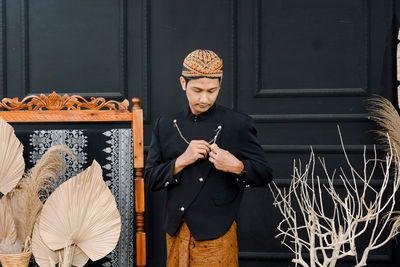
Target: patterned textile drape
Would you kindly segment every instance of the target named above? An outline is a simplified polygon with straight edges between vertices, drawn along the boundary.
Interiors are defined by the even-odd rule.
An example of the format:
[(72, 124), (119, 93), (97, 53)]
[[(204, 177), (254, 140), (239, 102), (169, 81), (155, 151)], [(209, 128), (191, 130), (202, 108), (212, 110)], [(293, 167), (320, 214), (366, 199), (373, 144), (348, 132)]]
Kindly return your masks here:
[[(133, 150), (132, 133), (132, 129), (110, 129), (106, 130), (90, 129), (81, 130), (75, 129), (73, 130), (48, 130), (24, 131), (15, 131), (18, 137), (24, 145), (24, 155), (27, 167), (31, 168), (36, 161), (52, 146), (60, 144), (64, 144), (71, 148), (77, 157), (77, 163), (74, 163), (71, 158), (67, 158), (67, 169), (65, 177), (60, 177), (60, 183), (65, 180), (72, 177), (86, 168), (90, 165), (95, 158), (103, 168), (103, 177), (116, 199), (117, 205), (121, 215), (122, 223), (121, 233), (118, 245), (114, 251), (104, 258), (98, 261), (94, 262), (89, 261), (86, 266), (123, 267), (135, 266), (135, 254), (134, 209)], [(36, 264), (32, 263), (32, 267)]]

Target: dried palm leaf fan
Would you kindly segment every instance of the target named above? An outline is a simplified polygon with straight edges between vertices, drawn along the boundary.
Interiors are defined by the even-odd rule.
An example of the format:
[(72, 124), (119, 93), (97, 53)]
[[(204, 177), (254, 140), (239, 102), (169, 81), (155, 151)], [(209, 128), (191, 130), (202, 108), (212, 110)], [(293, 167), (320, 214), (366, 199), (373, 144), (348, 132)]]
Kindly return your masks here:
[[(68, 154), (70, 157), (75, 158), (72, 152), (66, 145), (58, 145), (50, 148), (35, 165), (35, 166), (26, 173), (12, 192), (10, 192), (11, 204), (14, 219), (17, 231), (17, 238), (23, 243), (29, 238), (31, 238), (35, 222), (43, 205), (41, 201), (46, 199), (55, 186), (57, 181), (57, 176), (60, 172), (64, 174), (65, 166), (64, 156), (59, 153)], [(25, 252), (31, 249), (30, 248), (24, 247)]]
[[(54, 251), (62, 249), (70, 249), (76, 246), (84, 252), (91, 260), (95, 261), (100, 259), (109, 253), (114, 249), (118, 242), (121, 228), (121, 218), (114, 197), (102, 178), (102, 171), (100, 165), (94, 160), (92, 165), (83, 172), (61, 184), (50, 196), (44, 205), (40, 216), (39, 229), (40, 236), (47, 247)], [(69, 266), (73, 262), (63, 258), (63, 266)], [(38, 242), (35, 236), (34, 243)], [(38, 253), (34, 251), (34, 256)]]
[(0, 118), (0, 232), (0, 260), (2, 263), (3, 267), (10, 266), (27, 266), (30, 258), (31, 252), (25, 253), (20, 253), (21, 244), (17, 241), (17, 234), (11, 208), (7, 194), (18, 184), (23, 175), (25, 167), (23, 156), (23, 146), (15, 135), (13, 127)]
[(0, 118), (0, 198), (10, 192), (17, 184), (22, 177), (25, 167), (23, 156), (23, 146), (20, 142), (15, 135), (13, 127)]
[(14, 220), (12, 214), (8, 197), (7, 196), (0, 199), (0, 251), (3, 253), (15, 253), (13, 247), (17, 240), (17, 235)]
[[(34, 224), (43, 205), (40, 199), (45, 200), (48, 195), (55, 185), (57, 180), (57, 174), (65, 172), (65, 163), (61, 152), (68, 154), (70, 157), (75, 158), (72, 152), (68, 147), (63, 145), (50, 148), (29, 172), (24, 175), (17, 185), (6, 197), (10, 203), (12, 216), (12, 220), (15, 226), (16, 234), (16, 242), (9, 242), (5, 244), (6, 249), (0, 249), (0, 253), (14, 253), (12, 254), (0, 254), (0, 260), (2, 263), (3, 267), (22, 266), (27, 266), (31, 255), (31, 238)], [(1, 219), (0, 223), (4, 223)]]
[[(56, 252), (48, 248), (43, 241), (41, 235), (40, 237), (38, 222), (35, 225), (32, 238), (32, 249), (35, 259), (36, 263), (41, 267), (54, 267), (58, 263), (60, 258), (65, 259), (69, 257), (67, 255), (69, 251), (62, 249)], [(75, 247), (73, 256), (72, 265), (77, 267), (81, 267), (85, 265), (89, 259), (87, 255), (80, 250), (79, 247)]]

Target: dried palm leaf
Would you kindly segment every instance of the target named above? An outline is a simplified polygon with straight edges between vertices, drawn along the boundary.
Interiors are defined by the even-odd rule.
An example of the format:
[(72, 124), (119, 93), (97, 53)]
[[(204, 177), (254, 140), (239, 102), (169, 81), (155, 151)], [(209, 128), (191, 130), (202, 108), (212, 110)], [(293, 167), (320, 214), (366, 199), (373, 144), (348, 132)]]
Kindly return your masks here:
[[(64, 263), (64, 262), (66, 258), (66, 254), (71, 255), (69, 256), (73, 255), (73, 257), (70, 257), (68, 264), (69, 262), (70, 264), (72, 260), (72, 266), (81, 267), (83, 266), (88, 262), (89, 258), (80, 248), (74, 245), (73, 249), (73, 253), (69, 253), (69, 251), (64, 249), (65, 250), (60, 250), (59, 254), (64, 255), (61, 259), (60, 262)], [(71, 250), (71, 245), (70, 248)]]
[(10, 245), (15, 244), (17, 236), (14, 221), (11, 210), (9, 200), (7, 196), (6, 196), (1, 199), (0, 200), (0, 242), (3, 243), (3, 246), (0, 245), (0, 253), (3, 253), (4, 247), (3, 249), (5, 243), (10, 244)]
[(0, 197), (6, 194), (12, 190), (17, 184), (21, 178), (24, 172), (25, 166), (23, 155), (23, 146), (20, 142), (15, 135), (13, 127), (0, 118)]
[(52, 267), (56, 267), (57, 265), (56, 266), (57, 263), (51, 258), (49, 259), (50, 263), (50, 266)]
[[(33, 232), (32, 243), (32, 250), (36, 263), (41, 267), (53, 267), (59, 262), (61, 256), (61, 261), (65, 258), (64, 254), (64, 249), (58, 251), (54, 251), (48, 248), (41, 238), (39, 229), (38, 222), (36, 222)], [(88, 261), (89, 257), (78, 248), (80, 247), (75, 247), (72, 264), (77, 267), (81, 267), (85, 265)]]
[(383, 144), (387, 145), (389, 150), (390, 148), (388, 142), (387, 134), (389, 135), (392, 145), (400, 154), (400, 117), (396, 109), (388, 99), (381, 97), (376, 97), (369, 100), (369, 104), (367, 108), (371, 114), (369, 117), (384, 129), (375, 131), (379, 135), (378, 140)]
[(54, 267), (57, 262), (58, 264), (58, 257), (57, 253), (47, 247), (43, 241), (40, 235), (38, 224), (39, 223), (35, 223), (32, 236), (32, 250), (35, 260), (36, 263), (41, 267)]
[(6, 238), (7, 239), (3, 239), (0, 243), (0, 255), (3, 254), (20, 254), (24, 245), (18, 240), (15, 242), (14, 243), (9, 240)]
[(64, 248), (69, 245), (76, 244), (91, 259), (95, 261), (105, 256), (115, 248), (119, 238), (121, 227), (121, 220), (114, 197), (103, 180), (101, 166), (94, 160), (92, 165), (83, 172), (63, 183), (52, 193), (46, 202), (43, 207), (39, 225), (40, 233), (46, 245), (53, 250), (58, 250)]
[(58, 145), (50, 148), (35, 165), (20, 181), (14, 190), (10, 193), (13, 213), (18, 235), (18, 239), (23, 242), (32, 235), (33, 228), (34, 224), (43, 205), (40, 199), (46, 199), (49, 194), (53, 189), (57, 181), (57, 174), (65, 172), (65, 165), (64, 156), (60, 153), (67, 154), (73, 158), (74, 158), (73, 152), (66, 145)]
[(72, 244), (63, 249), (59, 251), (59, 266), (62, 267), (69, 267), (73, 265), (73, 266), (80, 267), (84, 265), (85, 265), (89, 258), (81, 249), (74, 244)]

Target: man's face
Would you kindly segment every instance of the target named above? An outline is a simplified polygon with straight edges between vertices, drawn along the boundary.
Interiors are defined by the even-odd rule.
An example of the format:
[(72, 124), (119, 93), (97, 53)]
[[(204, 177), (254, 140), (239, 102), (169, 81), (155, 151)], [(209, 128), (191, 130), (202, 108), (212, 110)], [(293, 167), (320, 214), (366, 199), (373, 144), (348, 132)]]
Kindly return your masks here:
[(216, 100), (219, 93), (220, 88), (220, 84), (219, 79), (204, 78), (189, 80), (186, 84), (186, 80), (182, 77), (180, 77), (180, 80), (182, 88), (186, 93), (190, 109), (193, 114), (197, 115), (207, 111), (211, 107), (212, 107)]

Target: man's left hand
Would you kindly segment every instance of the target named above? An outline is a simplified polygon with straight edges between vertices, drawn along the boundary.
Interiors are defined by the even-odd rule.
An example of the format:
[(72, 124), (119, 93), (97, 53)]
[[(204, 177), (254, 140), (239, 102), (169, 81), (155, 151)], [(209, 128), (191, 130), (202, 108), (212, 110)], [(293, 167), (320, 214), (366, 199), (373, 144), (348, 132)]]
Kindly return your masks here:
[(232, 154), (228, 151), (218, 147), (215, 143), (211, 146), (212, 150), (209, 154), (209, 161), (214, 165), (216, 169), (225, 172), (229, 172), (237, 174), (240, 174), (244, 168), (244, 164)]

